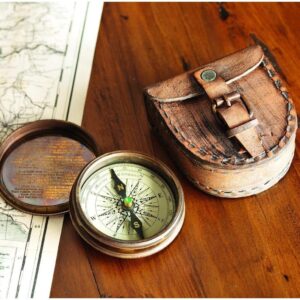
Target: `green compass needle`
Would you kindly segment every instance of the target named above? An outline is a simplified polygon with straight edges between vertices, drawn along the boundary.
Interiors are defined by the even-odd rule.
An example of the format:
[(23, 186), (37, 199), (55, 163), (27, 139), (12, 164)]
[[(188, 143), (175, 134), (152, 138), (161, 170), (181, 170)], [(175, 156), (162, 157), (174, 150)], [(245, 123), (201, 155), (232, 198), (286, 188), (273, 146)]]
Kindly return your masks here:
[(144, 239), (143, 228), (142, 222), (140, 220), (136, 215), (133, 210), (134, 206), (134, 201), (132, 197), (126, 197), (126, 187), (124, 183), (118, 177), (113, 169), (110, 169), (111, 176), (113, 183), (113, 188), (122, 199), (124, 207), (124, 209), (130, 212), (130, 224), (133, 229), (137, 232), (138, 236), (142, 239)]

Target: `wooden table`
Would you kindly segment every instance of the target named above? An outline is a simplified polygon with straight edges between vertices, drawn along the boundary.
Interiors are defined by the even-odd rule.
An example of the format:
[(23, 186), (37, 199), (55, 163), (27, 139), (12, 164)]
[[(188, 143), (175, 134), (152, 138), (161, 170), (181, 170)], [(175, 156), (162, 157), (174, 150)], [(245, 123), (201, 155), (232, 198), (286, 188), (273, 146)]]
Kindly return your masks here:
[(70, 218), (66, 216), (59, 249), (51, 296), (56, 297), (292, 297), (300, 297), (300, 146), (298, 133), (297, 148), (292, 167), (285, 178), (268, 191), (256, 196), (236, 200), (215, 198), (195, 189), (176, 169), (159, 141), (151, 131), (147, 120), (142, 93), (143, 87), (191, 69), (247, 46), (254, 42), (265, 43), (274, 54), (296, 104), (300, 108), (300, 85), (299, 81), (300, 51), (300, 3), (253, 4), (227, 3), (222, 6), (216, 3), (105, 3), (85, 111), (83, 125), (95, 138), (103, 152), (121, 149), (139, 150), (160, 158), (174, 169), (181, 180), (185, 193), (187, 210), (185, 224), (181, 233), (172, 245), (155, 256), (137, 260), (122, 260), (109, 257), (95, 251), (80, 239), (71, 225)]

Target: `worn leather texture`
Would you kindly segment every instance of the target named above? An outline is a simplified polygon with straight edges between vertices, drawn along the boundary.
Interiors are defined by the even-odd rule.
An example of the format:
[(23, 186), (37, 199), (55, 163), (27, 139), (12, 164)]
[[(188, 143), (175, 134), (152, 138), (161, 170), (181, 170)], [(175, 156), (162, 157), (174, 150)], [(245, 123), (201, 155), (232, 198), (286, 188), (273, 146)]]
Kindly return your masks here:
[[(255, 45), (242, 50), (188, 72), (154, 85), (145, 89), (145, 98), (149, 121), (157, 131), (171, 151), (175, 154), (175, 159), (182, 170), (192, 181), (196, 181), (200, 184), (196, 177), (201, 168), (212, 169), (215, 173), (220, 169), (224, 173), (234, 170), (243, 170), (255, 168), (259, 165), (266, 166), (280, 153), (288, 150), (293, 153), (286, 153), (285, 166), (281, 165), (273, 173), (283, 174), (283, 170), (290, 161), (294, 151), (292, 146), (286, 147), (290, 143), (294, 143), (297, 122), (297, 118), (293, 102), (283, 82), (266, 56), (260, 46)], [(246, 115), (240, 102), (234, 102), (234, 110), (228, 111), (226, 107), (220, 107), (221, 117), (212, 111), (212, 103), (215, 98), (232, 91), (240, 94), (253, 116)], [(214, 69), (223, 82), (210, 85), (206, 85), (195, 77), (207, 69)], [(257, 119), (250, 130), (245, 130), (241, 133), (249, 132), (243, 137), (237, 138), (238, 134), (233, 138), (229, 138), (227, 134), (229, 129), (233, 128), (253, 118)], [(254, 182), (248, 186), (261, 184)], [(265, 176), (266, 181), (271, 174)], [(230, 181), (226, 187), (230, 189)], [(218, 190), (218, 184), (214, 187)], [(252, 145), (256, 149), (252, 150)]]
[[(256, 47), (250, 52), (248, 48), (248, 56), (247, 65), (243, 64), (243, 61), (241, 61), (240, 73), (234, 77), (226, 81), (220, 73), (215, 71), (214, 66), (207, 66), (197, 71), (193, 74), (195, 79), (204, 90), (209, 99), (212, 103), (213, 110), (223, 123), (224, 127), (231, 131), (230, 137), (237, 140), (252, 157), (256, 157), (263, 153), (265, 149), (257, 127), (260, 124), (253, 114), (249, 109), (241, 94), (230, 83), (251, 73), (259, 64), (263, 58), (263, 53), (260, 47)], [(207, 73), (213, 74), (213, 78), (206, 80), (201, 75)], [(259, 53), (260, 59), (258, 62), (252, 59), (254, 58), (256, 53)], [(241, 56), (239, 52), (236, 56)], [(248, 64), (250, 60), (252, 64)]]

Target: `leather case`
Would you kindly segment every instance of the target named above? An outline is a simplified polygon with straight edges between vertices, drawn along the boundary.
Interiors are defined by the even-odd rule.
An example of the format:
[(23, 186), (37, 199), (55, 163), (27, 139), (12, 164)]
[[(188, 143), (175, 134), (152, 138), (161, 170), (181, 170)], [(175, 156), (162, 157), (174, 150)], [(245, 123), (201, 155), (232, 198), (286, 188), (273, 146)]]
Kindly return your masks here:
[(270, 187), (283, 177), (289, 168), (294, 154), (295, 144), (295, 134), (297, 127), (297, 115), (291, 98), (281, 79), (259, 45), (255, 45), (242, 50), (196, 69), (156, 84), (145, 89), (145, 100), (149, 121), (171, 152), (172, 156), (182, 172), (201, 190), (214, 195), (224, 197), (241, 197), (259, 193)]

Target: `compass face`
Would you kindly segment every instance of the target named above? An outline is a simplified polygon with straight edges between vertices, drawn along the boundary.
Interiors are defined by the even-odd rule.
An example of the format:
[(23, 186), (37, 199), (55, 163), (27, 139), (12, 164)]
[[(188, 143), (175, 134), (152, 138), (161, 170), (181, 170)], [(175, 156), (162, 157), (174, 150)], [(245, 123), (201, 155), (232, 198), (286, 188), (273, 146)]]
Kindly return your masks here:
[[(117, 163), (102, 168), (93, 173), (83, 184), (80, 191), (80, 206), (87, 220), (98, 230), (104, 234), (113, 238), (123, 240), (139, 240), (145, 238), (149, 238), (157, 234), (165, 228), (171, 221), (175, 213), (175, 202), (173, 194), (170, 188), (163, 178), (151, 170), (143, 166), (132, 163)], [(115, 178), (111, 175), (114, 174)]]

